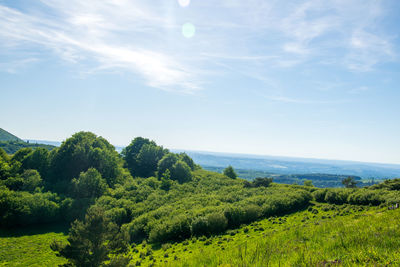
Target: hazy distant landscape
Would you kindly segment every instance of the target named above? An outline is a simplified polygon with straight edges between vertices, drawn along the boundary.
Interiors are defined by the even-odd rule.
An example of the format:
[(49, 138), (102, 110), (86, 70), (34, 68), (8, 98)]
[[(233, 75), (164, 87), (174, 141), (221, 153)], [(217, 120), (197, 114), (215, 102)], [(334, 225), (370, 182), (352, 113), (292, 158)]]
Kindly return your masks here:
[(264, 171), (279, 174), (296, 174), (321, 173), (343, 175), (352, 175), (359, 176), (366, 179), (374, 178), (379, 179), (399, 177), (400, 173), (400, 165), (390, 164), (369, 163), (348, 161), (315, 159), (297, 158), (266, 156), (232, 154), (220, 153), (202, 152), (184, 151), (189, 155), (197, 162), (203, 166), (223, 167), (229, 165), (239, 169), (244, 169)]

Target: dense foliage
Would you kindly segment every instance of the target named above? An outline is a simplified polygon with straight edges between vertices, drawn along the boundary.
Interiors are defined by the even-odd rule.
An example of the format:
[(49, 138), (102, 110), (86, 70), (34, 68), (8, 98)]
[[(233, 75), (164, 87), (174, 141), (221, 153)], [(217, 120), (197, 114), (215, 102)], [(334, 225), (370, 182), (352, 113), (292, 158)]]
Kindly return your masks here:
[(53, 151), (50, 156), (50, 165), (48, 177), (49, 185), (50, 189), (53, 186), (58, 192), (62, 191), (62, 187), (68, 186), (72, 179), (78, 177), (81, 172), (86, 171), (91, 167), (97, 169), (107, 182), (108, 185), (111, 186), (124, 180), (125, 176), (122, 166), (123, 163), (115, 149), (108, 141), (101, 137), (97, 137), (95, 134), (88, 132), (80, 132), (75, 134), (70, 138), (63, 142), (61, 146)]
[[(53, 243), (53, 249), (68, 260), (72, 266), (93, 266), (127, 262), (126, 258), (109, 255), (127, 249), (125, 241), (132, 243), (147, 242), (154, 244), (173, 242), (197, 237), (201, 238), (217, 235), (263, 219), (279, 216), (306, 209), (315, 202), (339, 205), (345, 204), (358, 205), (389, 205), (400, 203), (400, 179), (391, 180), (366, 188), (355, 188), (356, 179), (351, 177), (343, 183), (347, 188), (330, 188), (320, 189), (313, 186), (313, 180), (304, 179), (304, 185), (288, 185), (273, 183), (273, 177), (259, 177), (249, 181), (238, 178), (232, 167), (228, 166), (222, 174), (203, 170), (185, 153), (178, 154), (172, 153), (150, 140), (141, 137), (135, 138), (132, 142), (120, 155), (108, 141), (90, 132), (80, 132), (63, 142), (60, 147), (49, 151), (43, 148), (22, 148), (10, 156), (0, 148), (0, 227), (7, 228), (18, 227), (41, 223), (70, 222), (79, 219), (72, 224), (68, 245)], [(124, 247), (114, 245), (118, 241), (124, 241)]]

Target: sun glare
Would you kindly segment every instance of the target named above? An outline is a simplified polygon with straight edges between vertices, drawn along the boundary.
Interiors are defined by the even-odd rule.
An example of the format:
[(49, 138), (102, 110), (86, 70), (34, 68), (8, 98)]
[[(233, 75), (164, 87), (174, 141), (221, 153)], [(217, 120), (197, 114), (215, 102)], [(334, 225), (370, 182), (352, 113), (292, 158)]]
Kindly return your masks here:
[(190, 0), (178, 0), (179, 5), (183, 7), (187, 7), (190, 3)]
[(187, 38), (192, 38), (195, 34), (195, 30), (196, 32), (195, 26), (191, 23), (185, 23), (182, 27), (182, 32), (183, 36)]

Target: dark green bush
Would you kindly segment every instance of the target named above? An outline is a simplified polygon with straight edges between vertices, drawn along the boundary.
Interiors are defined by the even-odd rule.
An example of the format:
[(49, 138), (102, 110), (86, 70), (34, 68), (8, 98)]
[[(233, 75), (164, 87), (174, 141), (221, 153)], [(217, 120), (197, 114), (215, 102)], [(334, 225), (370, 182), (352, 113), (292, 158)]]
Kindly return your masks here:
[(316, 200), (314, 201), (321, 202), (325, 202), (325, 198), (327, 191), (327, 189), (318, 189), (312, 192), (312, 197)]
[(370, 205), (368, 204), (375, 205), (379, 205), (383, 202), (385, 201), (382, 196), (382, 193), (365, 189), (361, 189), (356, 191), (348, 196), (348, 203), (352, 204), (361, 205)]
[(193, 221), (191, 225), (191, 230), (193, 235), (198, 236), (204, 236), (202, 235), (208, 236), (213, 234), (217, 234), (221, 233), (225, 231), (228, 225), (228, 221), (224, 215), (225, 214), (215, 212), (206, 216), (202, 216), (195, 219)]
[(60, 200), (56, 194), (48, 193), (38, 193), (32, 194), (28, 192), (18, 192), (12, 191), (3, 186), (4, 187), (0, 187), (0, 226), (5, 227), (12, 227), (23, 226), (40, 223), (47, 223), (59, 221), (61, 219), (60, 206)]
[(191, 235), (190, 226), (190, 222), (188, 218), (184, 215), (179, 215), (166, 222), (163, 224), (156, 225), (150, 232), (149, 237), (149, 241), (153, 243), (164, 243), (168, 241), (180, 241), (189, 238)]
[(347, 203), (348, 196), (354, 191), (351, 189), (329, 189), (326, 193), (324, 201), (333, 204), (342, 204)]

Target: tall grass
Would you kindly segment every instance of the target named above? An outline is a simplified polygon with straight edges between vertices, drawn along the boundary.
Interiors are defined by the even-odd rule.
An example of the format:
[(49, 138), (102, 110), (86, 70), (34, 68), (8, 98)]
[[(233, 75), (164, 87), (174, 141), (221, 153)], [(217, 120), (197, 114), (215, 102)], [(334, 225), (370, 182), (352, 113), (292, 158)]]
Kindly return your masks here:
[(138, 253), (133, 253), (133, 264), (138, 263), (142, 265), (169, 266), (338, 266), (400, 266), (400, 211), (372, 207), (363, 208), (347, 205), (340, 206), (320, 204), (316, 207), (311, 208), (307, 211), (298, 212), (289, 216), (266, 219), (213, 238), (195, 238), (185, 242), (172, 244), (166, 250), (154, 248), (151, 258), (139, 257), (140, 252), (146, 249), (141, 245), (137, 246)]

